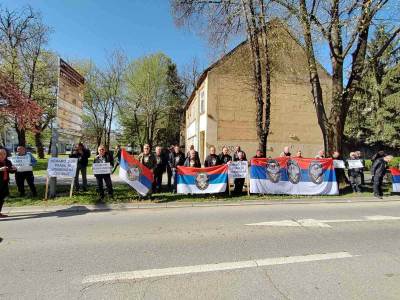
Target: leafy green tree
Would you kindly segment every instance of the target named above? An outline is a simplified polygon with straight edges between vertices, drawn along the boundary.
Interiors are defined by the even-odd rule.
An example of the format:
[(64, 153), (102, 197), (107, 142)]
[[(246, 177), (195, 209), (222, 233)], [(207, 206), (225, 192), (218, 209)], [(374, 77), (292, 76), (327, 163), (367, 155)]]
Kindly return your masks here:
[(400, 115), (400, 41), (398, 40), (389, 46), (379, 58), (375, 58), (377, 53), (388, 40), (390, 37), (390, 33), (385, 25), (381, 25), (377, 29), (368, 49), (368, 57), (369, 63), (372, 67), (363, 79), (356, 95), (355, 100), (349, 111), (349, 118), (346, 123), (346, 128), (345, 133), (348, 139), (356, 139), (370, 145), (380, 144), (395, 148), (400, 147), (400, 120), (398, 116)]
[(152, 146), (158, 143), (165, 144), (176, 142), (179, 140), (179, 132), (183, 101), (183, 86), (178, 76), (175, 66), (169, 57), (162, 53), (153, 54), (145, 56), (131, 62), (128, 66), (125, 75), (125, 100), (121, 105), (119, 111), (119, 121), (122, 127), (126, 141), (141, 148), (147, 143)]

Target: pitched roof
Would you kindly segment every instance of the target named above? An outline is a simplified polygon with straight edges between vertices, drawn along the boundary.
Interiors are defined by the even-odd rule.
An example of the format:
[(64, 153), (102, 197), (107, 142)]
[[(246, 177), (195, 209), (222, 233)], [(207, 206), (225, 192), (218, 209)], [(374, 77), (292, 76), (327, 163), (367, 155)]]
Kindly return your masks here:
[(184, 110), (188, 110), (187, 109), (193, 100), (195, 96), (196, 92), (199, 88), (207, 76), (209, 71), (211, 70), (222, 62), (230, 56), (239, 48), (247, 43), (247, 39), (246, 39), (231, 50), (230, 51), (215, 62), (202, 72), (197, 81), (196, 85), (184, 107)]
[[(241, 47), (246, 44), (247, 44), (248, 40), (249, 39), (246, 39), (235, 47), (230, 51), (215, 62), (206, 69), (203, 72), (198, 79), (195, 87), (187, 101), (184, 107), (185, 112), (186, 111), (193, 100), (195, 96), (196, 92), (203, 82), (207, 76), (209, 71), (221, 63), (230, 56)], [(280, 25), (298, 45), (305, 51), (305, 47), (293, 34), (285, 23), (278, 19), (274, 19), (269, 22), (270, 24), (274, 23)], [(332, 75), (317, 61), (318, 66), (330, 77)]]

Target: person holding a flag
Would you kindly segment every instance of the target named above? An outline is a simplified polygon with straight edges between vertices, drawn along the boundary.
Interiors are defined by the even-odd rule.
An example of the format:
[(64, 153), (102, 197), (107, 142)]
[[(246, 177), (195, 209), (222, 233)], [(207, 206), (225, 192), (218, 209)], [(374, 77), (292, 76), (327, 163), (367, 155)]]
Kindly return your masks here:
[(222, 149), (222, 152), (219, 157), (221, 162), (223, 163), (221, 164), (226, 164), (230, 161), (232, 161), (232, 157), (227, 153), (229, 152), (227, 147), (225, 145)]
[(218, 155), (216, 155), (216, 148), (213, 146), (212, 145), (209, 149), (209, 154), (206, 158), (204, 163), (204, 167), (210, 167), (214, 166), (221, 165), (221, 163)]
[[(145, 144), (143, 147), (143, 151), (140, 155), (139, 153), (138, 160), (139, 162), (153, 173), (153, 183), (154, 181), (154, 171), (157, 165), (157, 160), (154, 154), (152, 152), (151, 154), (151, 149), (149, 144)], [(147, 195), (147, 196), (151, 197), (152, 191), (150, 190)]]
[[(103, 183), (103, 179), (105, 183), (107, 188), (108, 195), (113, 198), (113, 188), (110, 174), (98, 174), (96, 175), (95, 175), (97, 183), (97, 190), (99, 194), (99, 202), (103, 202), (105, 194), (104, 192)], [(106, 150), (105, 146), (101, 145), (98, 148), (98, 154), (95, 158), (94, 160), (94, 164), (99, 163), (109, 163), (112, 168), (114, 165), (114, 160), (112, 155), (107, 151)]]
[(201, 168), (201, 164), (199, 159), (197, 155), (196, 156), (196, 151), (193, 149), (192, 148), (189, 152), (189, 157), (186, 158), (184, 165), (185, 167), (200, 168)]
[(265, 158), (265, 156), (262, 151), (263, 150), (257, 149), (256, 152), (255, 156), (252, 157), (255, 158)]

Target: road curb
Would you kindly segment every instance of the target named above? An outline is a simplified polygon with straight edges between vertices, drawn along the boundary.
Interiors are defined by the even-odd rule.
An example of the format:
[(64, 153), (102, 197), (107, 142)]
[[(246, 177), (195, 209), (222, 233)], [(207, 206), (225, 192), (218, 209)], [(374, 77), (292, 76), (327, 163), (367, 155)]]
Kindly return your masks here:
[(171, 202), (149, 203), (142, 203), (138, 202), (132, 203), (89, 205), (83, 205), (51, 206), (32, 206), (10, 207), (3, 207), (3, 213), (12, 215), (15, 214), (27, 213), (31, 214), (40, 213), (63, 213), (86, 212), (95, 212), (119, 210), (146, 209), (186, 208), (191, 207), (213, 207), (236, 206), (278, 205), (294, 204), (298, 205), (319, 204), (361, 203), (379, 203), (396, 202), (400, 201), (400, 197), (396, 196), (391, 196), (381, 200), (379, 200), (371, 197), (351, 199), (312, 199), (308, 200), (300, 199), (272, 200), (255, 200), (230, 202), (224, 201), (194, 202)]

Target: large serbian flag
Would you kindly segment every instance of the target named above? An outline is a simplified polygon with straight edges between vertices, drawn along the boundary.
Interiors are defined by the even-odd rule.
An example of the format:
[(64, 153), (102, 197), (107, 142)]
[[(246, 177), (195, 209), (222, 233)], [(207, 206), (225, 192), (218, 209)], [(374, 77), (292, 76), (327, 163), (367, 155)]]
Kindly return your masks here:
[(392, 168), (390, 168), (390, 169), (392, 176), (392, 189), (394, 193), (400, 193), (400, 169)]
[(280, 157), (275, 159), (257, 158), (251, 160), (250, 177), (250, 193), (269, 194), (311, 195), (338, 195), (338, 187), (332, 159), (316, 159), (300, 158)]
[(184, 194), (199, 194), (218, 193), (225, 192), (227, 187), (228, 177), (228, 165), (217, 166), (204, 168), (195, 168), (178, 166), (177, 171), (177, 193)]
[(122, 149), (121, 156), (120, 164), (119, 177), (136, 190), (140, 194), (144, 196), (147, 194), (152, 187), (153, 178), (153, 174), (150, 169), (141, 164), (138, 160), (134, 158), (134, 156), (127, 154), (126, 150)]

